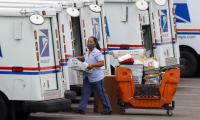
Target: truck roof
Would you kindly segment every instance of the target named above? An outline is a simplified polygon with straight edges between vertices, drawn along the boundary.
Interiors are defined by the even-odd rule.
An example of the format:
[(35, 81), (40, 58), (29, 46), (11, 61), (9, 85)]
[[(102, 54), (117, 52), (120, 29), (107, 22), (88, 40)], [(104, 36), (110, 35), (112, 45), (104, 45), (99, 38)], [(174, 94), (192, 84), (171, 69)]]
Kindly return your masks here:
[[(22, 7), (27, 8), (55, 8), (57, 12), (58, 11), (61, 11), (62, 8), (66, 8), (70, 7), (75, 4), (76, 4), (76, 8), (81, 8), (85, 5), (93, 4), (92, 3), (96, 0), (19, 0), (21, 1), (17, 0), (11, 0), (7, 1), (1, 0), (0, 3), (0, 7), (7, 8), (7, 7), (22, 8)], [(104, 3), (102, 2), (98, 3), (100, 4)], [(99, 0), (102, 1), (104, 0)]]
[[(10, 4), (8, 3), (23, 4), (41, 4), (39, 5), (44, 4), (63, 4), (61, 5), (66, 6), (73, 5), (74, 3), (79, 4), (85, 4), (90, 3), (90, 4), (95, 2), (97, 0), (19, 0), (21, 1), (17, 0), (11, 0), (7, 1), (5, 0), (1, 0), (0, 3), (5, 3)], [(99, 0), (102, 1), (98, 4), (102, 4), (103, 2), (103, 0)]]
[[(0, 8), (0, 16), (30, 16), (34, 14), (39, 14), (47, 17), (48, 16), (52, 16), (56, 15), (56, 10), (54, 8), (50, 8), (46, 9), (47, 8), (43, 9), (45, 8), (41, 9), (43, 8), (22, 8), (24, 7), (20, 8), (7, 7), (5, 8)], [(45, 12), (45, 15), (42, 14)]]
[[(105, 4), (107, 2), (113, 3), (111, 2), (116, 3), (124, 3), (125, 1), (125, 3), (129, 2), (134, 3), (132, 2), (137, 2), (139, 0), (104, 0)], [(146, 2), (150, 2), (154, 0), (145, 0)]]

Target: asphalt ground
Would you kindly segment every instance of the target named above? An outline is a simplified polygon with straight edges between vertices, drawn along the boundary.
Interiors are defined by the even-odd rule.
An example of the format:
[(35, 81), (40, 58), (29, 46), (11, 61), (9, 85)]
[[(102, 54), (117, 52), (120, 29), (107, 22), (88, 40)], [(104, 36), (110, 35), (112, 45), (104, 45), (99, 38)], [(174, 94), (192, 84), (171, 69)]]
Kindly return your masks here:
[(199, 120), (200, 118), (200, 77), (195, 77), (197, 78), (182, 78), (180, 84), (178, 88), (175, 96), (174, 99), (176, 103), (176, 107), (174, 111), (174, 115), (170, 117), (166, 115), (166, 111), (161, 109), (156, 110), (138, 109), (126, 109), (126, 114), (122, 115), (118, 114), (113, 114), (108, 116), (99, 114), (100, 113), (93, 113), (92, 111), (88, 111), (86, 115), (82, 115), (76, 114), (72, 112), (68, 112), (50, 113), (41, 113), (31, 114), (31, 116), (27, 119), (30, 120), (106, 120), (128, 120), (126, 119), (133, 120)]

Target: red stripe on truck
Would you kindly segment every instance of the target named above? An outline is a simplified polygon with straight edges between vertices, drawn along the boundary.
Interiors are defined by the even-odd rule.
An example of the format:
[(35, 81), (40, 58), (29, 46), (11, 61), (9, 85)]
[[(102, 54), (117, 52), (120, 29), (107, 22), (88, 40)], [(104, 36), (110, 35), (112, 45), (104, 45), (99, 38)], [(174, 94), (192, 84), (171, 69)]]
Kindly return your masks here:
[(200, 29), (177, 29), (178, 32), (181, 32), (179, 31), (184, 32), (200, 32)]
[[(44, 70), (48, 70), (60, 68), (60, 66), (48, 66), (46, 67), (38, 67), (40, 68), (36, 67), (23, 67), (22, 66), (23, 70), (30, 71), (35, 71)], [(10, 67), (0, 66), (0, 70), (12, 70), (13, 67)], [(20, 67), (21, 67), (21, 66), (20, 65)]]
[(111, 47), (118, 47), (125, 46), (125, 45), (130, 47), (141, 48), (144, 46), (142, 45), (136, 45), (124, 44), (109, 44), (106, 46)]

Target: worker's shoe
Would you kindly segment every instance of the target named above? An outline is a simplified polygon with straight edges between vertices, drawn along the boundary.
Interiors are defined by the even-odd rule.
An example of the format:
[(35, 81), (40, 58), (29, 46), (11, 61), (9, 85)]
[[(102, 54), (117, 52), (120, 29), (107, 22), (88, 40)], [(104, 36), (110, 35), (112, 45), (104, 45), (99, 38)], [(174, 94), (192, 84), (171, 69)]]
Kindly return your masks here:
[(85, 111), (81, 110), (82, 109), (78, 109), (74, 112), (80, 114), (86, 114)]
[(112, 113), (112, 111), (106, 112), (108, 111), (101, 112), (102, 115), (111, 115)]

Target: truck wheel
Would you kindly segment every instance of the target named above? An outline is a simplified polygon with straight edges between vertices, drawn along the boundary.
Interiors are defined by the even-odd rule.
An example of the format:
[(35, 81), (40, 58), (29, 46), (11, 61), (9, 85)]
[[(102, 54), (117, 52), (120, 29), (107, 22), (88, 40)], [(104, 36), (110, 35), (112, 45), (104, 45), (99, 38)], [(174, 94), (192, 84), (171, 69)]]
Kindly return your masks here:
[(180, 51), (180, 56), (181, 72), (181, 76), (184, 77), (190, 77), (194, 76), (197, 72), (198, 66), (198, 62), (196, 56), (192, 53), (188, 51)]
[(168, 116), (173, 116), (173, 111), (171, 110), (167, 110), (167, 112), (166, 112)]
[(0, 112), (1, 116), (0, 114), (0, 120), (6, 120), (7, 119), (8, 111), (8, 106), (6, 101), (0, 96)]
[(65, 90), (65, 93), (64, 94), (66, 99), (68, 99), (72, 100), (72, 101), (76, 99), (76, 92), (75, 91)]
[(28, 112), (16, 112), (16, 120), (27, 120), (28, 116), (29, 118), (30, 113)]

